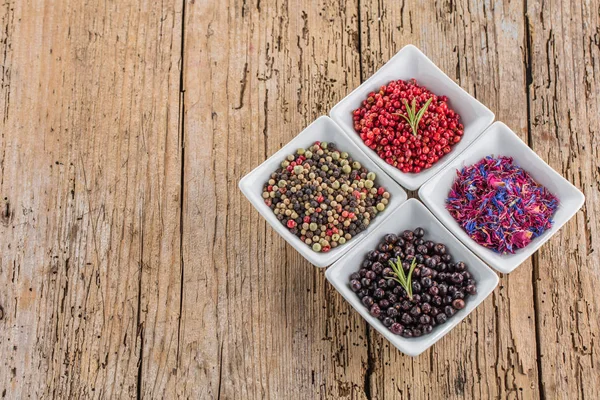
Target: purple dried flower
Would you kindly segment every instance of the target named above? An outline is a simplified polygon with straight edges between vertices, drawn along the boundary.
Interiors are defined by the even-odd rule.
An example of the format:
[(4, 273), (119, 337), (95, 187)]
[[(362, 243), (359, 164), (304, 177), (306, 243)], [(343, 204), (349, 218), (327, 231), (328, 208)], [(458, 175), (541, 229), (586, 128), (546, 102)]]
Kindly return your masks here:
[(513, 164), (512, 157), (503, 157), (495, 158), (488, 156), (477, 163), (457, 171), (457, 175), (446, 201), (446, 208), (471, 238), (480, 244), (501, 254), (512, 253), (526, 246), (552, 226), (552, 218), (559, 204), (558, 199), (543, 186), (534, 181), (526, 171)]

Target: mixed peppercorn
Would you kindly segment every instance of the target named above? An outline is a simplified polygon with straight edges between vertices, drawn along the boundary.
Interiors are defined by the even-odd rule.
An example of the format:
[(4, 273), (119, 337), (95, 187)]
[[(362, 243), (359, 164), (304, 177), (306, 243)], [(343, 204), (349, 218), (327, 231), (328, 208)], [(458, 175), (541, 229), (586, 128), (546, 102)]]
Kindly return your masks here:
[(447, 96), (438, 96), (419, 84), (413, 79), (409, 81), (397, 80), (380, 87), (379, 92), (371, 92), (359, 108), (353, 111), (354, 128), (366, 145), (374, 151), (389, 164), (406, 173), (417, 173), (430, 167), (446, 154), (450, 152), (452, 147), (462, 139), (464, 127), (460, 122), (460, 116), (448, 106)]
[(272, 209), (278, 220), (288, 228), (290, 232), (299, 238), (317, 252), (327, 252), (349, 240), (366, 229), (377, 214), (385, 210), (391, 195), (382, 187), (376, 186), (376, 174), (368, 171), (359, 162), (352, 159), (348, 153), (338, 150), (334, 143), (315, 142), (309, 149), (301, 148), (287, 157), (264, 185), (262, 195), (266, 205)]
[(401, 235), (391, 234), (385, 235), (377, 248), (368, 253), (358, 272), (351, 274), (349, 285), (369, 310), (370, 314), (378, 319), (393, 333), (407, 338), (420, 336), (431, 333), (435, 326), (443, 324), (459, 310), (463, 309), (469, 296), (477, 293), (476, 283), (464, 262), (454, 261), (444, 244), (424, 239), (424, 229), (417, 227), (414, 231), (406, 230)]

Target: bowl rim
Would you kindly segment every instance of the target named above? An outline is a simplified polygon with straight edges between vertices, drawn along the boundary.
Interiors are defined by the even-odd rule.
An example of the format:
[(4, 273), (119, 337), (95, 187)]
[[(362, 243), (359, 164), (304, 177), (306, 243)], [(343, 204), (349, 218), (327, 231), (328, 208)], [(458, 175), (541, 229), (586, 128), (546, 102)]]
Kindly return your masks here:
[[(502, 273), (510, 273), (519, 266), (557, 233), (579, 210), (585, 202), (585, 196), (580, 190), (549, 165), (512, 130), (505, 124), (500, 121), (496, 121), (476, 140), (462, 153), (454, 159), (419, 189), (418, 195), (423, 202), (440, 221), (448, 229), (474, 253), (481, 259), (493, 268)], [(432, 201), (431, 193), (440, 182), (447, 182), (447, 177), (452, 175), (448, 171), (464, 166), (465, 158), (469, 157), (474, 151), (478, 151), (482, 145), (492, 135), (504, 136), (527, 153), (531, 164), (536, 164), (564, 188), (560, 193), (552, 193), (559, 198), (563, 195), (572, 196), (576, 203), (576, 207), (564, 209), (568, 211), (558, 220), (554, 219), (553, 227), (546, 231), (547, 235), (543, 235), (535, 239), (527, 246), (518, 250), (513, 254), (501, 255), (480, 245), (473, 240), (468, 235), (449, 214), (444, 206)], [(511, 147), (508, 151), (502, 152), (504, 156), (513, 156), (516, 147)], [(523, 169), (527, 170), (526, 166), (520, 165)]]
[[(402, 48), (372, 75), (360, 85), (354, 89), (334, 106), (329, 113), (331, 117), (354, 142), (390, 176), (402, 186), (410, 190), (416, 190), (433, 177), (456, 157), (468, 148), (495, 120), (495, 114), (484, 104), (478, 100), (454, 81), (418, 48), (411, 43)], [(443, 81), (454, 90), (458, 91), (463, 97), (461, 101), (466, 100), (477, 109), (475, 120), (481, 120), (482, 127), (473, 133), (469, 143), (461, 150), (454, 149), (437, 162), (434, 166), (417, 174), (406, 174), (388, 164), (372, 150), (365, 145), (360, 138), (355, 138), (356, 134), (353, 128), (346, 124), (347, 118), (342, 115), (341, 108), (350, 102), (366, 87), (376, 88), (388, 82), (379, 82), (386, 71), (394, 66), (403, 57), (417, 58), (424, 63), (432, 67), (438, 81)]]
[[(366, 308), (349, 288), (341, 290), (346, 284), (336, 273), (344, 268), (346, 262), (356, 258), (359, 253), (364, 252), (360, 245), (355, 247), (325, 271), (326, 278), (335, 289), (369, 325), (375, 329), (402, 353), (415, 357), (424, 352), (449, 333), (479, 306), (495, 289), (500, 281), (496, 273), (472, 252), (445, 227), (419, 200), (413, 198), (406, 201), (386, 218), (386, 223), (394, 219), (395, 214), (401, 214), (403, 209), (413, 207), (419, 208), (439, 229), (446, 243), (451, 242), (455, 258), (470, 258), (469, 268), (476, 269), (484, 276), (478, 287), (484, 282), (491, 285), (487, 290), (478, 292), (470, 302), (470, 306), (465, 308), (466, 313), (455, 315), (439, 328), (430, 334), (419, 338), (424, 340), (419, 344), (409, 343), (414, 339), (408, 339), (394, 334), (377, 319), (371, 316)], [(387, 225), (382, 223), (372, 234), (387, 234)], [(357, 263), (357, 270), (361, 267)]]
[[(390, 177), (353, 142), (343, 132), (339, 126), (328, 116), (324, 115), (317, 118), (286, 144), (240, 179), (237, 186), (251, 204), (274, 230), (303, 257), (315, 266), (321, 268), (329, 266), (349, 251), (366, 237), (382, 223), (394, 210), (405, 202), (408, 196), (404, 189)], [(320, 252), (315, 252), (307, 245), (294, 235), (276, 219), (271, 209), (264, 204), (262, 197), (258, 198), (254, 192), (250, 180), (263, 172), (267, 165), (275, 160), (281, 160), (295, 148), (300, 147), (299, 143), (322, 124), (329, 124), (328, 129), (334, 129), (339, 139), (334, 142), (347, 152), (356, 160), (366, 166), (368, 170), (376, 173), (378, 182), (383, 185), (392, 196), (386, 210), (380, 215), (362, 232), (343, 245), (326, 253)], [(265, 175), (271, 174), (270, 169)]]

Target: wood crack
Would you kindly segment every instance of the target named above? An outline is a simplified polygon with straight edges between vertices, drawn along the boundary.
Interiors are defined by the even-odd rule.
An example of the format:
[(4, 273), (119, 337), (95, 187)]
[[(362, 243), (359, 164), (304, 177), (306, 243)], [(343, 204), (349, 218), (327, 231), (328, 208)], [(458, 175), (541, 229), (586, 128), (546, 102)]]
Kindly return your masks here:
[[(532, 64), (533, 60), (533, 45), (532, 30), (527, 9), (527, 0), (524, 4), (525, 32), (525, 45), (526, 94), (527, 128), (527, 143), (533, 149), (532, 122), (531, 124), (532, 114), (532, 105), (533, 75), (533, 68)], [(541, 352), (541, 331), (539, 309), (538, 305), (539, 297), (538, 285), (539, 273), (539, 265), (538, 254), (536, 253), (531, 257), (532, 265), (532, 275), (533, 301), (535, 325), (537, 377), (538, 389), (541, 400), (545, 400), (545, 396), (542, 369)]]
[(363, 59), (362, 46), (362, 35), (361, 22), (362, 18), (361, 11), (361, 0), (357, 0), (357, 19), (358, 19), (357, 23), (358, 27), (357, 26), (358, 31), (357, 50), (359, 54), (359, 66), (360, 82), (362, 83), (364, 80)]
[(246, 62), (244, 68), (243, 77), (241, 81), (240, 80), (241, 86), (239, 104), (238, 106), (234, 107), (234, 109), (238, 110), (242, 108), (244, 104), (244, 97), (248, 79), (248, 62)]
[(223, 361), (223, 341), (221, 341), (220, 351), (219, 360), (219, 378), (218, 383), (217, 400), (220, 400), (221, 398), (222, 379)]
[(365, 339), (367, 343), (367, 360), (364, 378), (364, 388), (365, 397), (370, 400), (373, 399), (372, 395), (371, 384), (371, 380), (374, 370), (374, 363), (373, 354), (372, 350), (371, 329), (369, 324), (365, 323)]
[(180, 115), (179, 132), (181, 137), (180, 144), (181, 169), (180, 174), (179, 212), (180, 214), (179, 228), (180, 266), (180, 292), (179, 311), (177, 331), (176, 366), (176, 370), (179, 368), (181, 360), (180, 356), (181, 334), (181, 324), (183, 311), (184, 291), (185, 266), (184, 261), (183, 239), (184, 231), (184, 203), (185, 167), (185, 84), (184, 80), (185, 54), (185, 40), (186, 6), (186, 0), (183, 0), (182, 13), (181, 53), (180, 90), (179, 103)]

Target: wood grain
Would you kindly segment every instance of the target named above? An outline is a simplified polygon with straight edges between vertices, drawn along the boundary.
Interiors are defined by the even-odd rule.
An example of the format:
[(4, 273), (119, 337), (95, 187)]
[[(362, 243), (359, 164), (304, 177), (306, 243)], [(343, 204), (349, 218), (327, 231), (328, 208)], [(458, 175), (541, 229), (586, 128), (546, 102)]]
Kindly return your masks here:
[(598, 96), (600, 92), (599, 10), (600, 4), (596, 1), (567, 3), (551, 1), (545, 2), (532, 1), (528, 5), (527, 12), (531, 54), (531, 81), (529, 87), (531, 147), (554, 168), (583, 191), (586, 197), (585, 206), (569, 223), (538, 252), (534, 259), (536, 323), (540, 332), (539, 347), (542, 396), (547, 399), (560, 398), (597, 398), (600, 392), (598, 335), (600, 326), (600, 303), (595, 288), (600, 287), (600, 260), (598, 238), (600, 214), (600, 168), (598, 163), (600, 148), (598, 138), (600, 102)]
[(314, 119), (325, 113), (352, 88), (359, 84), (359, 57), (357, 43), (357, 4), (328, 1), (318, 3), (281, 1), (252, 3), (231, 1), (206, 4), (189, 2), (186, 7), (184, 83), (185, 89), (184, 125), (185, 129), (183, 249), (184, 253), (183, 312), (181, 320), (180, 353), (181, 380), (177, 382), (176, 392), (180, 397), (237, 398), (313, 398), (364, 397), (363, 385), (367, 362), (367, 344), (364, 321), (326, 284), (323, 274), (300, 256), (274, 232), (243, 197), (236, 185), (240, 178), (291, 139)]
[[(600, 394), (599, 304), (594, 288), (600, 286), (599, 223), (600, 186), (599, 143), (600, 14), (598, 0), (567, 2), (556, 0), (453, 1), (377, 0), (273, 0), (191, 0), (78, 2), (73, 0), (7, 0), (0, 5), (0, 303), (0, 398), (240, 398), (451, 399), (455, 398), (594, 399)], [(414, 359), (401, 355), (363, 321), (314, 268), (279, 237), (242, 196), (237, 187), (238, 180), (329, 109), (409, 42), (419, 47), (453, 79), (491, 109), (554, 168), (586, 193), (585, 208), (533, 257), (508, 276), (503, 276), (499, 288), (466, 320), (422, 356)]]
[[(179, 264), (180, 155), (178, 137), (179, 63), (181, 36), (180, 2), (113, 2), (83, 6), (74, 2), (9, 1), (1, 6), (3, 61), (1, 104), (2, 124), (0, 195), (2, 199), (2, 249), (0, 306), (3, 310), (0, 322), (1, 397), (16, 398), (137, 397), (140, 388), (160, 387), (163, 377), (155, 375), (155, 364), (168, 365), (175, 351), (169, 351), (169, 329), (164, 328), (177, 323), (180, 288), (178, 277), (167, 274)], [(142, 381), (141, 372), (153, 380)]]

